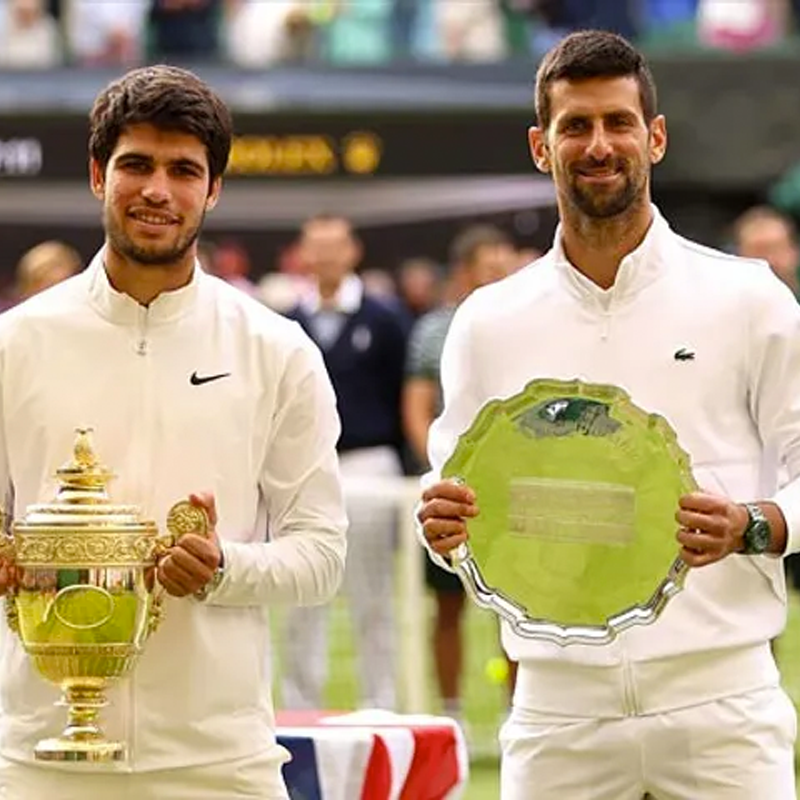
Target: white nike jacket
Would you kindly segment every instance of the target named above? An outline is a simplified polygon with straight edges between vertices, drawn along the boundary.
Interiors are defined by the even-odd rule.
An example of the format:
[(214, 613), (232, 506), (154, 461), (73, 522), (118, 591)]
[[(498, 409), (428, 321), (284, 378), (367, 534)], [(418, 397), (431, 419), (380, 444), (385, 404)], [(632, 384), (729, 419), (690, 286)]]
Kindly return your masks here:
[[(654, 208), (654, 221), (642, 245), (623, 260), (614, 286), (605, 292), (574, 269), (564, 256), (558, 232), (553, 250), (515, 275), (475, 292), (458, 308), (445, 345), (441, 369), (445, 406), (430, 435), (431, 480), (437, 475), (481, 407), (491, 399), (512, 396), (534, 378), (578, 379), (621, 386), (641, 408), (664, 416), (676, 431), (680, 445), (689, 453), (698, 485), (740, 501), (774, 498), (788, 521), (790, 552), (800, 548), (800, 309), (789, 290), (774, 277), (765, 263), (735, 258), (678, 237)], [(503, 641), (511, 658), (526, 662), (614, 666), (635, 673), (659, 660), (711, 652), (740, 652), (767, 642), (781, 631), (785, 623), (786, 591), (781, 558), (733, 556), (716, 564), (690, 571), (684, 588), (653, 625), (627, 630), (608, 646), (559, 646), (520, 638), (505, 628)], [(774, 683), (776, 673), (766, 648), (760, 648), (749, 682)], [(791, 481), (778, 492), (775, 478), (780, 460), (786, 464)], [(709, 672), (708, 680), (723, 685), (729, 678)], [(682, 348), (695, 358), (674, 358)], [(636, 692), (635, 679), (624, 691)], [(730, 682), (722, 691), (741, 689)], [(661, 698), (668, 706), (679, 698)]]
[[(206, 601), (166, 597), (163, 623), (149, 641), (131, 677), (113, 686), (103, 718), (107, 734), (127, 740), (131, 759), (114, 769), (149, 770), (225, 761), (272, 750), (280, 762), (285, 752), (276, 745), (272, 700), (268, 608), (284, 604), (318, 605), (334, 596), (343, 575), (346, 524), (335, 446), (340, 431), (335, 398), (317, 348), (296, 325), (265, 308), (236, 289), (196, 268), (189, 286), (160, 295), (147, 309), (109, 286), (100, 251), (86, 271), (0, 316), (0, 484), (7, 488), (8, 508), (19, 519), (30, 504), (54, 497), (54, 471), (71, 457), (76, 427), (92, 426), (97, 455), (118, 476), (109, 487), (113, 502), (139, 504), (144, 518), (154, 519), (162, 530), (169, 507), (192, 492), (211, 491), (216, 498), (227, 576)], [(17, 638), (2, 625), (0, 756), (30, 760), (36, 740), (61, 731), (66, 713), (52, 705), (60, 693), (36, 673)]]

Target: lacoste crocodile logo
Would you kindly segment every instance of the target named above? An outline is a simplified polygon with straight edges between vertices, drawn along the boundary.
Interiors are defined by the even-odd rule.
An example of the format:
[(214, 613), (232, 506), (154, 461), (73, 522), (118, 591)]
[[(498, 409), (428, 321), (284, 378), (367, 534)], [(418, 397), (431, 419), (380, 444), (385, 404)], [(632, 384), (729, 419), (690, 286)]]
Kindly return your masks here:
[(695, 352), (684, 348), (679, 348), (674, 354), (674, 359), (677, 361), (690, 361), (695, 359)]
[(195, 370), (190, 377), (190, 384), (194, 386), (198, 386), (228, 377), (232, 374), (229, 372), (210, 375), (199, 376)]

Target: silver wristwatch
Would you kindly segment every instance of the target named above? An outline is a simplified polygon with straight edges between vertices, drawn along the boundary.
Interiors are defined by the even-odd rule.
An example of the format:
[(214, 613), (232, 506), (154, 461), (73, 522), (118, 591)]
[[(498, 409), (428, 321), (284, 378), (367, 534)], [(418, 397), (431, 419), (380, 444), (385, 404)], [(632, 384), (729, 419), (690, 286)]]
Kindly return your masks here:
[(218, 588), (225, 576), (224, 552), (220, 549), (221, 556), (220, 561), (211, 578), (206, 584), (194, 593), (195, 599), (199, 601), (205, 601), (209, 595), (213, 593)]

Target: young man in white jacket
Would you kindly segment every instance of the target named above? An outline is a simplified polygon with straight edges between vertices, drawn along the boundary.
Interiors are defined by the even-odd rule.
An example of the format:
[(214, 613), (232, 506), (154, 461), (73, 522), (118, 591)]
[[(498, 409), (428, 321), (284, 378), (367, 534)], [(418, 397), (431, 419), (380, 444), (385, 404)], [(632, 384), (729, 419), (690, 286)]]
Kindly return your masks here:
[[(4, 629), (0, 679), (0, 792), (5, 800), (57, 797), (61, 800), (286, 799), (281, 767), (289, 755), (277, 744), (272, 701), (268, 612), (270, 606), (323, 603), (337, 591), (343, 573), (346, 525), (335, 450), (339, 429), (334, 396), (319, 353), (299, 327), (200, 269), (195, 255), (203, 218), (216, 205), (231, 144), (231, 118), (224, 104), (203, 82), (184, 70), (160, 66), (133, 71), (101, 92), (90, 114), (90, 186), (103, 208), (106, 242), (84, 273), (38, 295), (0, 317), (0, 478), (7, 516), (20, 518), (30, 504), (52, 499), (54, 470), (70, 457), (76, 427), (91, 425), (97, 456), (118, 475), (111, 488), (113, 501), (136, 504), (162, 527), (170, 505), (187, 497), (206, 509), (214, 528), (210, 540), (186, 534), (159, 563), (156, 577), (167, 593), (163, 624), (149, 640), (130, 677), (110, 689), (105, 732), (128, 743), (128, 760), (112, 765), (49, 765), (31, 760), (36, 741), (59, 730), (63, 712), (53, 706), (59, 691), (38, 676), (16, 635)], [(16, 575), (6, 563), (0, 570), (0, 587), (5, 591)]]
[[(607, 32), (585, 31), (567, 37), (542, 60), (537, 77), (537, 123), (528, 134), (535, 167), (553, 176), (561, 219), (552, 249), (541, 259), (507, 279), (475, 292), (457, 311), (445, 345), (442, 367), (444, 411), (432, 427), (429, 446), (432, 469), (418, 515), (427, 546), (438, 559), (467, 540), (469, 520), (478, 514), (481, 500), (472, 489), (437, 478), (461, 434), (489, 399), (513, 396), (534, 378), (578, 379), (621, 386), (638, 406), (666, 417), (689, 455), (700, 490), (682, 497), (676, 509), (676, 548), (692, 569), (685, 586), (653, 625), (625, 630), (609, 646), (558, 645), (521, 638), (504, 625), (504, 646), (519, 667), (513, 712), (502, 730), (502, 800), (639, 800), (647, 793), (659, 800), (788, 800), (795, 797), (793, 769), (796, 714), (781, 685), (768, 642), (784, 628), (786, 595), (780, 555), (800, 548), (800, 313), (793, 297), (763, 263), (731, 257), (688, 241), (675, 234), (650, 201), (650, 168), (664, 157), (667, 141), (665, 119), (657, 113), (653, 80), (643, 57), (623, 39)], [(774, 475), (781, 460), (788, 466), (791, 482), (778, 492)]]

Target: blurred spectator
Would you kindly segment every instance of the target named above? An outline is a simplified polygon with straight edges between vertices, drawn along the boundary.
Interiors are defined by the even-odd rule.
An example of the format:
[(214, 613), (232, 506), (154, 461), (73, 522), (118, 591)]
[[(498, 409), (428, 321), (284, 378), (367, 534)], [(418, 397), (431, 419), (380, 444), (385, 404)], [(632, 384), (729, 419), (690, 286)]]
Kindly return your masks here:
[(214, 61), (220, 56), (219, 35), (223, 20), (223, 0), (151, 0), (148, 18), (151, 55), (156, 59), (171, 60)]
[(364, 286), (365, 291), (371, 296), (388, 302), (392, 305), (397, 305), (397, 288), (393, 277), (387, 270), (380, 268), (369, 268), (361, 271), (359, 275)]
[(359, 276), (363, 284), (366, 294), (378, 300), (396, 313), (402, 323), (406, 336), (410, 331), (412, 320), (398, 294), (398, 288), (394, 276), (384, 268), (369, 268), (360, 271)]
[(398, 293), (401, 301), (413, 319), (417, 319), (440, 304), (442, 293), (442, 286), (441, 271), (439, 265), (431, 259), (419, 257), (407, 259), (400, 265), (398, 273)]
[(415, 35), (421, 20), (422, 0), (394, 0), (392, 5), (390, 19), (390, 32), (392, 51), (395, 58), (403, 59), (413, 54), (415, 49)]
[(210, 255), (210, 273), (220, 278), (257, 299), (261, 299), (258, 287), (250, 280), (249, 276), (251, 269), (250, 257), (245, 247), (236, 241), (227, 240), (215, 245)]
[[(517, 267), (516, 252), (510, 240), (501, 230), (489, 225), (479, 225), (468, 228), (457, 236), (452, 243), (450, 257), (454, 302), (424, 315), (414, 326), (409, 343), (402, 406), (405, 435), (422, 470), (428, 466), (427, 446), (429, 427), (441, 410), (440, 379), (440, 362), (445, 339), (457, 305), (476, 289), (504, 277)], [(461, 718), (461, 698), (463, 662), (462, 632), (466, 593), (458, 576), (439, 567), (424, 553), (426, 586), (433, 592), (436, 607), (432, 645), (438, 690), (445, 714)], [(509, 675), (515, 675), (513, 665), (509, 664)]]
[(647, 0), (643, 4), (642, 22), (644, 30), (649, 38), (654, 42), (687, 40), (692, 41), (696, 39), (696, 28), (698, 5), (698, 0)]
[[(402, 433), (400, 415), (400, 397), (405, 359), (405, 332), (397, 313), (368, 295), (355, 271), (362, 257), (362, 247), (348, 219), (337, 216), (319, 216), (306, 221), (301, 236), (301, 253), (315, 279), (314, 289), (288, 316), (298, 321), (321, 349), (336, 395), (343, 430), (338, 444), (341, 472), (349, 494), (347, 507), (349, 520), (348, 551), (344, 588), (351, 612), (362, 706), (392, 710), (395, 705), (395, 650), (394, 587), (396, 527), (396, 510), (392, 499), (363, 487), (371, 480), (391, 479), (401, 474)], [(287, 640), (283, 687), (283, 705), (289, 708), (322, 708), (327, 672), (327, 611), (324, 607), (289, 609), (285, 626), (291, 633)]]
[(638, 18), (639, 0), (501, 0), (511, 9), (528, 15), (530, 22), (529, 32), (532, 52), (539, 57), (562, 38), (571, 32), (582, 29), (593, 29), (610, 30), (631, 39), (636, 38), (639, 31)]
[[(738, 255), (765, 260), (778, 278), (782, 280), (800, 301), (800, 244), (796, 227), (792, 219), (769, 206), (753, 206), (745, 212), (735, 221), (733, 228), (735, 249)], [(796, 590), (800, 590), (800, 554), (789, 554), (784, 560), (786, 572)], [(780, 478), (783, 483), (786, 479), (785, 470)]]
[(137, 63), (142, 59), (144, 27), (148, 0), (130, 0), (114, 3), (91, 0), (68, 0), (63, 10), (65, 32), (71, 59), (80, 66), (98, 66), (127, 67)]
[(79, 253), (71, 246), (59, 241), (52, 240), (40, 243), (26, 252), (17, 264), (16, 271), (15, 300), (22, 301), (76, 274), (82, 269), (83, 263)]
[(392, 47), (390, 26), (393, 0), (322, 0), (317, 16), (320, 26), (322, 56), (334, 64), (372, 64), (389, 62), (392, 55)]
[(412, 58), (424, 61), (441, 60), (443, 56), (438, 37), (439, 33), (435, 10), (436, 0), (414, 0), (416, 7), (413, 17), (412, 28), (410, 32), (410, 53)]
[(63, 58), (62, 44), (57, 23), (49, 13), (43, 0), (0, 0), (0, 68), (13, 69), (49, 69), (61, 65)]
[(439, 35), (444, 57), (449, 61), (490, 62), (503, 60), (507, 55), (504, 21), (499, 3), (495, 0), (433, 0)]
[(703, 43), (713, 46), (738, 51), (744, 51), (756, 48), (775, 45), (784, 39), (787, 31), (790, 9), (787, 0), (700, 0), (698, 11), (698, 26), (699, 38)]
[(261, 278), (258, 285), (261, 300), (272, 309), (282, 313), (287, 313), (299, 305), (303, 298), (309, 295), (313, 295), (316, 290), (316, 282), (308, 273), (308, 266), (303, 259), (299, 242), (295, 241), (280, 250), (277, 260), (277, 271), (268, 273)]
[(315, 49), (315, 24), (312, 17), (312, 6), (303, 0), (229, 0), (226, 10), (226, 18), (224, 36), (226, 52), (229, 60), (236, 65), (249, 68), (259, 68), (278, 62), (307, 61), (313, 57)]
[(451, 291), (455, 293), (453, 301), (458, 303), (476, 287), (488, 284), (505, 277), (516, 268), (518, 261), (518, 254), (511, 240), (501, 229), (489, 224), (477, 224), (467, 228), (455, 239), (451, 248), (450, 261), (453, 266), (450, 282)]
[(800, 300), (800, 277), (797, 272), (800, 267), (800, 247), (794, 222), (787, 216), (768, 206), (756, 206), (748, 210), (737, 219), (733, 227), (734, 243), (737, 254), (745, 257), (763, 259), (768, 263), (773, 271), (793, 292)]
[(285, 315), (291, 312), (297, 305), (301, 296), (295, 277), (281, 272), (270, 272), (263, 276), (258, 283), (258, 299), (270, 308), (278, 313)]

